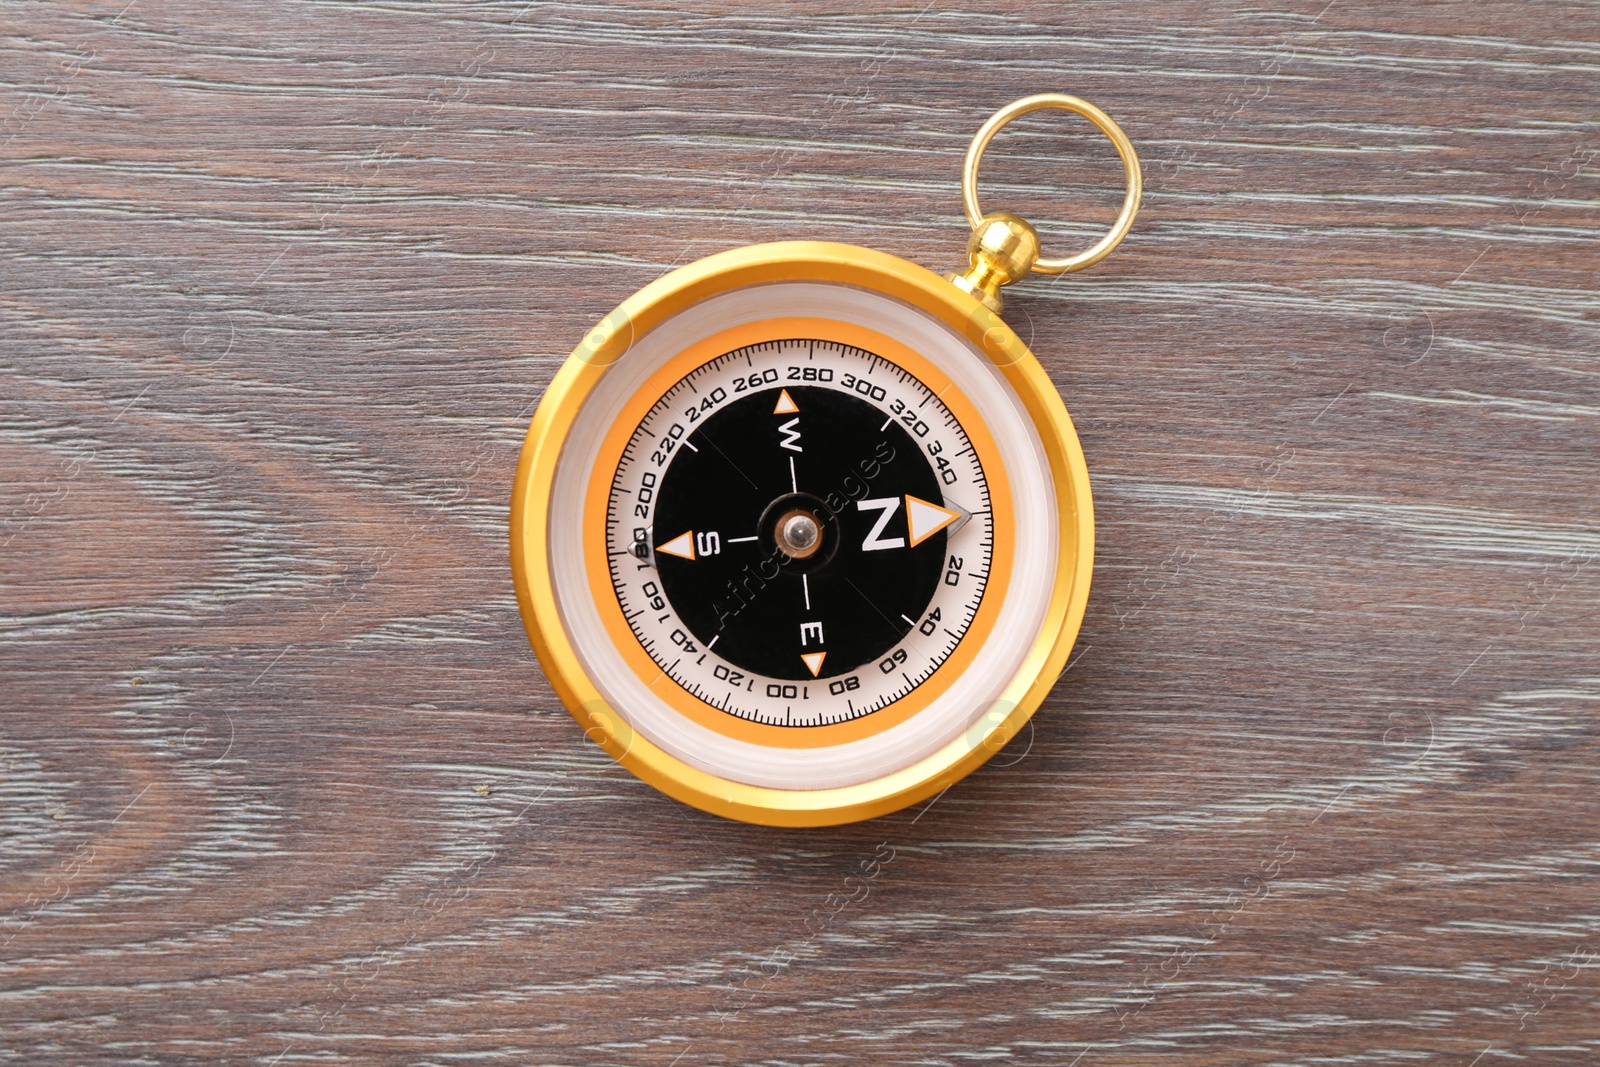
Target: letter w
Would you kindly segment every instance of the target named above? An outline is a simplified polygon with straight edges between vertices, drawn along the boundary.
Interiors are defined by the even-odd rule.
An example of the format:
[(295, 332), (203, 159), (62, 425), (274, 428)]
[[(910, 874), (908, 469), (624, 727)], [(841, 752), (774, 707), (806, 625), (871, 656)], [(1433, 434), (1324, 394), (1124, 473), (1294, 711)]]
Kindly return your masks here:
[(797, 426), (800, 418), (796, 417), (781, 425), (779, 429), (785, 436), (780, 446), (797, 452), (804, 452), (799, 442), (801, 437), (801, 433)]

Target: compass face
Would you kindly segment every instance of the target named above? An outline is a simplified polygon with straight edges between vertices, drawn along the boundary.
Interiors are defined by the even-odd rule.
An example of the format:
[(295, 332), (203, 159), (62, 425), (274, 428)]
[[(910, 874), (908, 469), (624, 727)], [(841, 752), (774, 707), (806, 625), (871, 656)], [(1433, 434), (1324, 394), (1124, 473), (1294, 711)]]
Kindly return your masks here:
[(913, 695), (949, 661), (979, 616), (991, 568), (995, 537), (989, 481), (969, 431), (933, 387), (907, 368), (874, 351), (832, 340), (804, 337), (748, 344), (716, 355), (670, 383), (629, 431), (606, 500), (605, 542), (610, 591), (634, 639), (664, 680), (695, 701), (730, 718), (798, 731), (866, 718)]

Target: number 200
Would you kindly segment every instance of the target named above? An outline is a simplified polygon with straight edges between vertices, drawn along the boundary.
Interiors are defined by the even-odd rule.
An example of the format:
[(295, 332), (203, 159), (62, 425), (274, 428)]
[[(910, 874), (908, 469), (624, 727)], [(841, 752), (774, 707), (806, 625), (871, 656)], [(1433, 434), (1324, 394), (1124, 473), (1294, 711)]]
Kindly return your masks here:
[(642, 475), (641, 486), (636, 493), (636, 502), (634, 509), (635, 516), (642, 519), (649, 519), (649, 504), (653, 498), (654, 490), (658, 479), (656, 473), (647, 471)]

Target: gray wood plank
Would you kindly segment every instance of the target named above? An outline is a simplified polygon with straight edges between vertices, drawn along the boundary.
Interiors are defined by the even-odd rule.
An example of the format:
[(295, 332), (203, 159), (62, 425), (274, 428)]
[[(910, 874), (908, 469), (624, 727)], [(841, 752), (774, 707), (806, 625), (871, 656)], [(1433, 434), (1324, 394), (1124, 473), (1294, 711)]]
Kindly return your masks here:
[[(1126, 3), (827, 8), (811, 4), (385, 3), (114, 2), (7, 6), (0, 80), (0, 708), (0, 1061), (22, 1063), (973, 1064), (1582, 1063), (1600, 1055), (1597, 900), (1600, 367), (1596, 361), (1596, 21), (1590, 5), (1310, 3), (1266, 10)], [(1007, 313), (1061, 387), (1090, 457), (1099, 525), (1094, 592), (1074, 663), (1024, 738), (932, 805), (860, 825), (800, 833), (727, 823), (659, 796), (588, 747), (543, 680), (520, 627), (505, 553), (506, 504), (520, 438), (544, 386), (588, 324), (663, 270), (726, 247), (791, 237), (848, 240), (947, 268), (965, 241), (956, 183), (967, 138), (1003, 102), (1049, 88), (1094, 99), (1126, 126), (1146, 162), (1146, 210), (1122, 251), (1092, 272), (1013, 288)], [(986, 203), (1034, 218), (1052, 250), (1092, 239), (1118, 201), (1115, 156), (1087, 128), (1036, 116), (999, 138), (985, 167)]]

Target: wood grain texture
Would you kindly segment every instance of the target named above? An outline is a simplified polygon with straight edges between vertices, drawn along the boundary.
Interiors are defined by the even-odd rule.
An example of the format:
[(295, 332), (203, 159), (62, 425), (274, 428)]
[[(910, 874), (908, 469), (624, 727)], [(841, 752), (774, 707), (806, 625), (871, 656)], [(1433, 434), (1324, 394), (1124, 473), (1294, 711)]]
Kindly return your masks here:
[[(940, 5), (202, 2), (0, 3), (0, 545), (0, 1063), (913, 1064), (1475, 1065), (1600, 1063), (1600, 362), (1596, 355), (1597, 20), (1593, 5), (1490, 3)], [(538, 672), (517, 617), (504, 540), (519, 439), (544, 386), (587, 325), (667, 268), (730, 246), (789, 237), (848, 240), (947, 268), (964, 241), (956, 183), (966, 139), (996, 106), (1045, 88), (1086, 95), (1123, 122), (1146, 161), (1146, 209), (1122, 252), (1087, 274), (1016, 287), (1007, 314), (1044, 360), (1078, 422), (1093, 473), (1099, 524), (1094, 592), (1074, 663), (1024, 738), (934, 804), (862, 825), (801, 833), (737, 825), (667, 801), (587, 745)], [(1120, 196), (1115, 156), (1085, 125), (1034, 116), (995, 142), (985, 202), (1035, 218), (1052, 253), (1093, 237)]]

